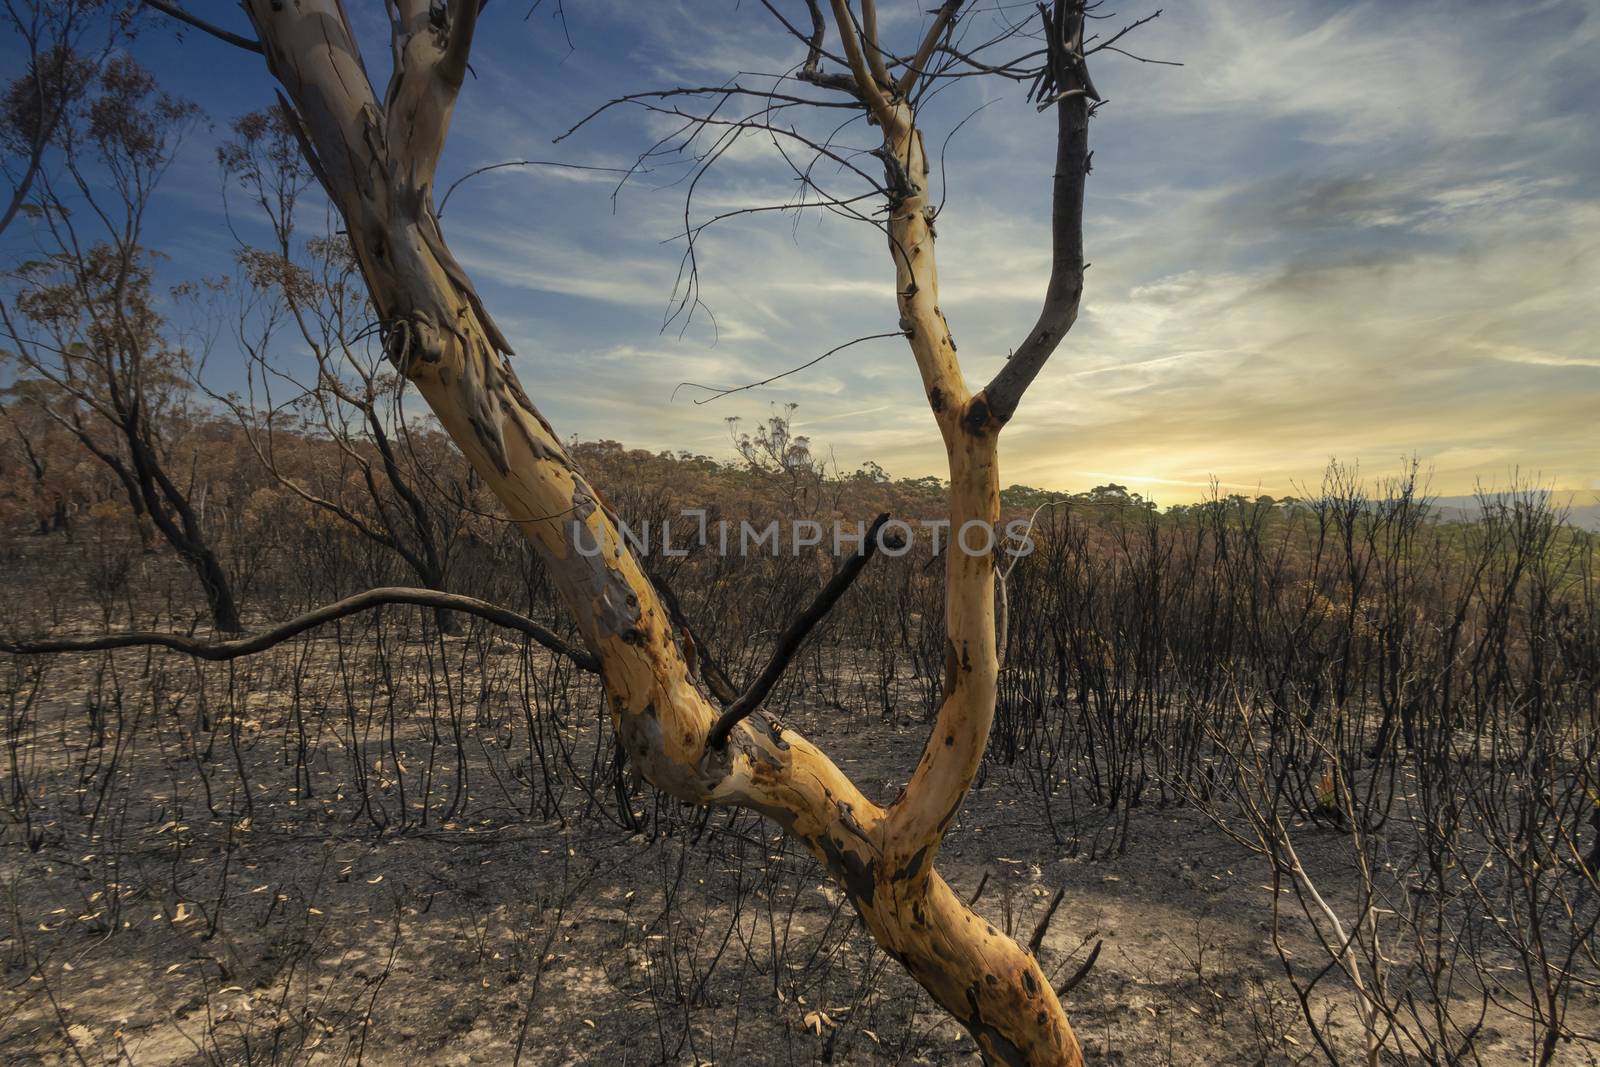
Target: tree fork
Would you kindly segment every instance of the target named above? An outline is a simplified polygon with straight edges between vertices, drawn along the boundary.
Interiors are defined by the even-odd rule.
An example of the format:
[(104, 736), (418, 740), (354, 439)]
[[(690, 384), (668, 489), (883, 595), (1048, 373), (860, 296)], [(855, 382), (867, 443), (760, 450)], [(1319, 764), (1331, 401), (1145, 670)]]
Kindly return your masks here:
[[(433, 174), (465, 68), (480, 0), (399, 0), (393, 6), (395, 70), (381, 103), (372, 89), (339, 0), (247, 0), (246, 8), (314, 170), (345, 221), (350, 240), (384, 326), (387, 351), (534, 545), (597, 661), (616, 730), (629, 760), (650, 783), (691, 804), (738, 804), (765, 813), (800, 839), (842, 886), (876, 940), (974, 1036), (987, 1063), (1015, 1065), (1080, 1065), (1082, 1057), (1058, 1000), (1030, 952), (974, 914), (932, 869), (937, 847), (975, 775), (992, 719), (996, 672), (991, 556), (947, 553), (947, 622), (953, 670), (936, 726), (904, 796), (886, 811), (867, 798), (818, 748), (759, 712), (734, 727), (724, 748), (705, 745), (719, 711), (693, 682), (665, 606), (618, 532), (616, 521), (519, 384), (507, 360), (511, 350), (443, 241), (432, 203)], [(860, 94), (884, 128), (885, 165), (911, 179), (891, 206), (890, 237), (903, 316), (912, 326), (911, 344), (950, 457), (953, 532), (968, 520), (998, 519), (997, 426), (975, 414), (937, 299), (925, 155), (905, 102), (916, 71), (885, 87), (870, 74), (845, 0), (832, 4)], [(960, 5), (948, 3), (934, 30), (942, 35)]]

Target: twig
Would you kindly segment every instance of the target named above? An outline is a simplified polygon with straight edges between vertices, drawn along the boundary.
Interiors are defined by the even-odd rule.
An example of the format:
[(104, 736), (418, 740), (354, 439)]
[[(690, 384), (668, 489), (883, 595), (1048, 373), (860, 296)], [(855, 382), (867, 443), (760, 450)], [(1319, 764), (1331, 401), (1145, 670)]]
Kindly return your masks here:
[(1029, 941), (1029, 952), (1037, 957), (1050, 924), (1056, 912), (1064, 897), (1065, 887), (1063, 886), (1057, 890), (1044, 914), (1037, 924)]
[(442, 219), (445, 207), (451, 195), (457, 187), (469, 179), (487, 172), (510, 167), (543, 166), (565, 169), (622, 174), (630, 173), (627, 169), (621, 168), (553, 161), (524, 159), (505, 161), (481, 166), (466, 173), (449, 185), (440, 200), (435, 213), (437, 217)]
[(859, 337), (839, 345), (800, 365), (790, 368), (763, 380), (736, 387), (721, 388), (690, 382), (680, 382), (673, 392), (685, 387), (706, 390), (714, 395), (693, 402), (697, 405), (702, 405), (732, 394), (757, 388), (771, 383), (809, 368), (841, 350), (866, 341), (905, 336), (904, 331), (898, 330)]
[(1057, 987), (1055, 991), (1058, 998), (1064, 998), (1079, 984), (1084, 980), (1096, 962), (1103, 946), (1103, 940), (1098, 940), (1083, 963), (1072, 975)]
[(967, 906), (969, 909), (975, 906), (985, 890), (989, 877), (989, 872), (985, 869), (976, 888), (970, 897), (967, 901)]
[(170, 0), (142, 0), (143, 4), (220, 40), (245, 50), (259, 54), (263, 54), (263, 47), (259, 41), (231, 32), (197, 17)]

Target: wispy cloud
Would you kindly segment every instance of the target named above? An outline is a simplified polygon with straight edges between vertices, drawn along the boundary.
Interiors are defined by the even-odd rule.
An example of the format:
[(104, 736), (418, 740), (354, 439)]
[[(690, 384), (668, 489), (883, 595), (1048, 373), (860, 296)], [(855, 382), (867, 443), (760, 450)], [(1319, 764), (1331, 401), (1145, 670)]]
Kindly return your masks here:
[[(1008, 429), (1003, 476), (1065, 491), (1116, 480), (1169, 502), (1202, 495), (1215, 477), (1230, 489), (1284, 492), (1315, 483), (1333, 454), (1381, 472), (1413, 452), (1432, 462), (1436, 490), (1461, 494), (1518, 466), (1568, 488), (1600, 483), (1593, 293), (1600, 292), (1600, 142), (1593, 136), (1592, 101), (1600, 96), (1600, 10), (1589, 0), (1324, 3), (1320, 0), (1183, 0), (1138, 35), (1139, 51), (1186, 64), (1173, 69), (1096, 56), (1096, 81), (1111, 102), (1095, 121), (1087, 229), (1090, 268), (1084, 314)], [(797, 421), (847, 469), (871, 458), (897, 474), (943, 473), (943, 453), (907, 350), (894, 339), (850, 348), (769, 387), (696, 406), (680, 382), (740, 386), (797, 366), (850, 338), (895, 329), (893, 270), (879, 229), (814, 210), (733, 217), (699, 234), (699, 310), (668, 322), (683, 269), (683, 230), (719, 213), (797, 199), (795, 177), (767, 139), (750, 137), (690, 189), (684, 163), (658, 160), (613, 197), (616, 176), (590, 171), (504, 169), (472, 179), (452, 198), (444, 222), (452, 245), (514, 341), (530, 391), (561, 431), (659, 449), (727, 441), (724, 417), (763, 418), (773, 402), (798, 401)], [(785, 72), (801, 55), (759, 6), (599, 0), (567, 8), (575, 52), (557, 23), (489, 6), (440, 181), (502, 159), (532, 158), (626, 167), (678, 120), (619, 109), (558, 146), (551, 140), (600, 103), (625, 92)], [(940, 96), (923, 114), (931, 151), (974, 108), (991, 103), (953, 138), (940, 169), (940, 297), (971, 378), (991, 375), (1033, 322), (1049, 271), (1050, 126), (1008, 85), (964, 82)], [(221, 128), (191, 146), (164, 194), (154, 242), (179, 252), (171, 273), (214, 274), (229, 263), (209, 149)], [(223, 120), (271, 102), (266, 74), (223, 80), (192, 43), (162, 72)], [(913, 38), (927, 4), (884, 0), (882, 22), (890, 33)], [(845, 158), (870, 164), (871, 132), (859, 123), (838, 135)], [(816, 177), (845, 192), (863, 191), (847, 170), (834, 166)], [(143, 40), (159, 62), (162, 39)]]

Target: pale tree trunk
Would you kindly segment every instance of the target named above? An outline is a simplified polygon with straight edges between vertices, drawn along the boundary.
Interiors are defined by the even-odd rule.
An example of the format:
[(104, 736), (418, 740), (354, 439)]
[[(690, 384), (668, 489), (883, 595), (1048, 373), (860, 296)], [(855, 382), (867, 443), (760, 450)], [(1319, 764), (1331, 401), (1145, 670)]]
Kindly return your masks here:
[[(993, 720), (998, 679), (993, 554), (981, 550), (1000, 520), (998, 435), (1027, 381), (1012, 382), (1022, 362), (976, 396), (968, 390), (949, 327), (940, 307), (932, 205), (928, 196), (928, 162), (907, 96), (910, 75), (898, 85), (884, 72), (870, 2), (864, 3), (859, 32), (845, 0), (831, 0), (835, 23), (863, 105), (881, 130), (889, 204), (888, 247), (894, 266), (900, 318), (946, 449), (949, 474), (950, 544), (946, 551), (946, 658), (943, 694), (932, 733), (902, 797), (887, 812), (881, 833), (884, 864), (896, 873), (887, 883), (877, 922), (867, 917), (875, 936), (939, 1002), (970, 1029), (988, 1063), (1081, 1064), (1081, 1052), (1060, 1003), (1031, 953), (972, 913), (931, 869), (935, 854), (979, 768)], [(1043, 359), (1025, 345), (1012, 360)], [(964, 529), (978, 536), (963, 549)]]
[[(979, 767), (993, 715), (997, 675), (992, 556), (948, 551), (946, 692), (933, 733), (903, 795), (885, 810), (871, 801), (815, 746), (760, 712), (737, 724), (725, 748), (705, 744), (719, 710), (694, 682), (665, 606), (617, 530), (615, 519), (521, 387), (508, 362), (509, 346), (443, 242), (432, 204), (432, 177), (465, 69), (479, 0), (402, 0), (395, 6), (395, 74), (381, 103), (370, 85), (339, 0), (249, 0), (247, 6), (270, 68), (283, 87), (314, 168), (343, 218), (382, 323), (388, 352), (534, 545), (598, 661), (615, 727), (632, 765), (653, 785), (690, 804), (742, 805), (766, 814), (805, 844), (844, 889), (878, 943), (974, 1035), (987, 1063), (1077, 1065), (1082, 1058), (1063, 1009), (1032, 954), (972, 912), (932, 868), (937, 850)], [(844, 2), (835, 0), (835, 13), (865, 97), (882, 128), (894, 195), (889, 226), (902, 319), (950, 460), (952, 533), (973, 519), (993, 525), (999, 514), (996, 444), (999, 430), (1029, 378), (1022, 349), (991, 387), (973, 397), (964, 383), (938, 301), (924, 151), (903, 91), (866, 69)], [(577, 552), (576, 537), (604, 547), (598, 555)]]

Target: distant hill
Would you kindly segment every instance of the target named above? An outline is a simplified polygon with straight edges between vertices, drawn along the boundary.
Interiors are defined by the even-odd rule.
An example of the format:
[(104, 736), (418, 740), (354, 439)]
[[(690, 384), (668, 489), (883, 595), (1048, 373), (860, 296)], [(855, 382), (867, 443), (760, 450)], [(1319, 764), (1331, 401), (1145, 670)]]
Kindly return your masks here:
[[(1589, 530), (1600, 531), (1600, 491), (1572, 490), (1556, 490), (1549, 493), (1555, 507), (1567, 510), (1571, 526)], [(1480, 515), (1482, 508), (1479, 499), (1473, 496), (1438, 496), (1431, 502), (1446, 517), (1474, 520)]]

